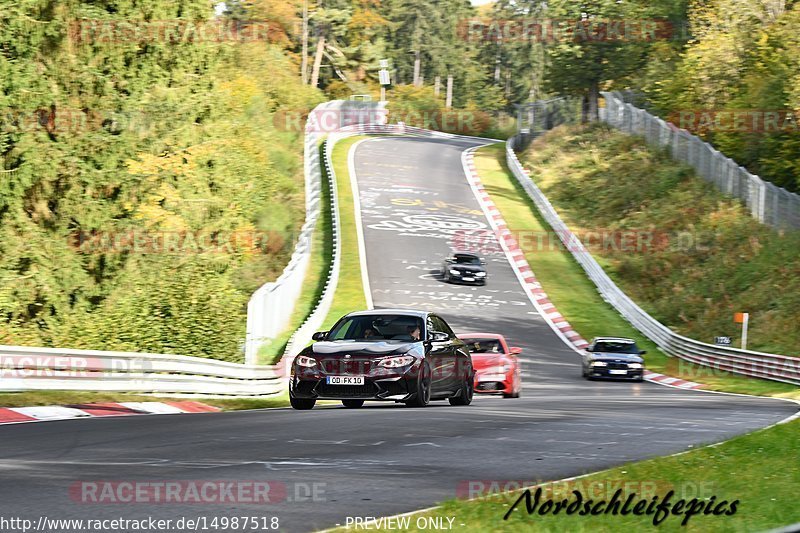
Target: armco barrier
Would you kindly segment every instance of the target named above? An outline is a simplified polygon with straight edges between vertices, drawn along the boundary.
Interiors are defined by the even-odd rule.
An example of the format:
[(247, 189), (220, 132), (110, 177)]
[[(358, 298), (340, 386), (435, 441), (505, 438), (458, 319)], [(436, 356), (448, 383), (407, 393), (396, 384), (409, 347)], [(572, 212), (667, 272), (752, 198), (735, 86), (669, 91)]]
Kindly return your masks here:
[(628, 297), (609, 277), (579, 240), (564, 223), (548, 200), (522, 167), (514, 150), (515, 139), (508, 140), (506, 148), (506, 161), (514, 176), (530, 197), (542, 215), (596, 286), (604, 299), (613, 306), (631, 324), (659, 346), (665, 353), (716, 370), (800, 385), (800, 358), (717, 346), (705, 343), (679, 335), (653, 318)]
[(178, 355), (8, 346), (0, 346), (0, 391), (47, 390), (61, 390), (179, 394), (207, 396), (241, 396), (254, 397), (275, 395), (284, 391), (285, 385), (277, 367), (244, 365), (216, 360)]

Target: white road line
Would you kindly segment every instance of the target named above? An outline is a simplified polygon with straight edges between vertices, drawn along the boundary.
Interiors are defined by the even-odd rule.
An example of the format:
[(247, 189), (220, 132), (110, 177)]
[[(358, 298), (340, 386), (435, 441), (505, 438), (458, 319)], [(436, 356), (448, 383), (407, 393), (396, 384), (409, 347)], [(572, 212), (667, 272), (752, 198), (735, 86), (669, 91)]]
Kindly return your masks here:
[(351, 145), (348, 155), (348, 171), (350, 175), (350, 182), (353, 199), (355, 224), (359, 250), (359, 258), (361, 271), (362, 283), (366, 304), (368, 309), (374, 309), (367, 267), (367, 263), (364, 234), (363, 230), (361, 213), (360, 194), (359, 188), (356, 177), (355, 164), (355, 153), (359, 145), (367, 141), (376, 141), (381, 139), (363, 139)]

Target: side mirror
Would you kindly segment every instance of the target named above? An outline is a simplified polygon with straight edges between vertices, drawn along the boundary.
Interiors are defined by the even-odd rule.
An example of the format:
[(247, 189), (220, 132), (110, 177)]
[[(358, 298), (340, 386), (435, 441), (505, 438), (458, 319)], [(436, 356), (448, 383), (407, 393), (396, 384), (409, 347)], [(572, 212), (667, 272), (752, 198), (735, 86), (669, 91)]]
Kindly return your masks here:
[(446, 263), (451, 264), (455, 262), (455, 259), (453, 258), (447, 258), (445, 261)]
[(588, 352), (592, 352), (594, 351), (592, 347), (590, 346), (584, 349)]
[(320, 332), (315, 332), (312, 336), (312, 340), (317, 341), (321, 341), (326, 340), (326, 339), (328, 332), (326, 331), (318, 331)]
[(515, 355), (522, 353), (522, 349), (519, 347), (510, 347), (509, 352), (510, 354)]
[(639, 353), (641, 355), (643, 355), (647, 353), (647, 351), (645, 350), (640, 350)]
[(447, 333), (435, 331), (432, 331), (430, 335), (430, 340), (434, 342), (445, 342), (449, 340), (449, 336)]

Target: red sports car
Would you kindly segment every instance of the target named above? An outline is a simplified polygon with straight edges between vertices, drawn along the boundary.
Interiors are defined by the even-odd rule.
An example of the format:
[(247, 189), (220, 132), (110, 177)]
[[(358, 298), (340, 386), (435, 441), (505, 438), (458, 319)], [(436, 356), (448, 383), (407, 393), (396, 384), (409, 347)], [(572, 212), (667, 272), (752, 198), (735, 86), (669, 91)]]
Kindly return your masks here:
[(517, 356), (522, 350), (517, 347), (509, 347), (504, 337), (498, 334), (484, 333), (465, 333), (457, 336), (465, 342), (470, 352), (475, 372), (474, 392), (486, 394), (501, 394), (506, 398), (519, 398), (521, 389), (521, 370)]

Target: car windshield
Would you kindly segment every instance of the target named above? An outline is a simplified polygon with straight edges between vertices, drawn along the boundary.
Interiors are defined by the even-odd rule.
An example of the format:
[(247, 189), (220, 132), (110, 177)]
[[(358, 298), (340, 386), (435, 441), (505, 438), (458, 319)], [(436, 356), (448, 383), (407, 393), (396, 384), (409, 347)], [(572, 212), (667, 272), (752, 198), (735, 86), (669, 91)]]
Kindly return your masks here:
[(336, 324), (328, 335), (328, 340), (390, 341), (400, 341), (411, 342), (422, 339), (423, 323), (421, 318), (413, 316), (389, 314), (385, 315), (365, 315), (346, 317)]
[(476, 354), (498, 354), (503, 353), (502, 345), (498, 339), (486, 338), (462, 338), (470, 352)]
[(457, 254), (453, 256), (456, 264), (465, 264), (480, 265), (480, 260), (477, 256), (462, 254)]
[(639, 348), (634, 342), (614, 341), (601, 341), (595, 343), (594, 350), (596, 352), (612, 353), (635, 354), (639, 354)]

